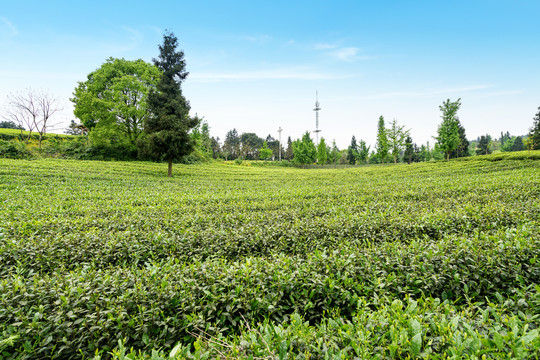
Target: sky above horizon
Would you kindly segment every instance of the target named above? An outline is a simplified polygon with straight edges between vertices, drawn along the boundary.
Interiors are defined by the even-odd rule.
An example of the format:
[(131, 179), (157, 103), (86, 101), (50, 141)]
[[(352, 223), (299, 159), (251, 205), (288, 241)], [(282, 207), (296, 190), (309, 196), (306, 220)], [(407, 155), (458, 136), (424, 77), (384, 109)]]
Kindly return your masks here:
[(90, 2), (38, 1), (5, 2), (0, 9), (0, 106), (6, 104), (6, 95), (30, 88), (46, 90), (61, 99), (65, 109), (54, 118), (60, 133), (74, 118), (70, 99), (75, 86), (110, 57), (150, 61), (156, 56), (166, 28), (179, 38), (180, 49), (184, 50), (189, 75), (183, 86), (184, 94), (191, 104), (191, 113), (203, 116), (210, 126), (211, 135), (224, 139), (226, 132), (234, 128), (239, 132), (253, 132), (264, 138), (270, 134), (277, 139), (279, 127), (283, 128), (282, 140), (299, 138), (306, 131), (315, 131), (315, 92), (319, 93), (321, 134), (330, 144), (334, 139), (340, 148), (348, 147), (352, 135), (374, 146), (378, 119), (383, 114), (388, 125), (393, 118), (410, 130), (415, 143), (433, 142), (441, 119), (439, 107), (443, 101), (461, 99), (462, 106), (458, 114), (470, 141), (486, 133), (498, 138), (501, 131), (525, 135), (540, 104), (540, 29), (538, 25), (540, 0), (486, 1), (462, 0), (451, 2), (427, 1), (260, 1), (177, 1), (99, 1)]

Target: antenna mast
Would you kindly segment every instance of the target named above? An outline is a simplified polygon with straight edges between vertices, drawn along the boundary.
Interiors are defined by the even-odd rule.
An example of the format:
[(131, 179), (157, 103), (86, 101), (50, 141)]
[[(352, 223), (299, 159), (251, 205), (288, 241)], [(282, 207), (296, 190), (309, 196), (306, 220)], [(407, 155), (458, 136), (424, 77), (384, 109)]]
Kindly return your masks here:
[(318, 133), (322, 131), (322, 130), (319, 129), (319, 111), (321, 110), (320, 105), (318, 99), (318, 91), (316, 91), (316, 98), (315, 107), (313, 110), (315, 111), (316, 115), (316, 130), (314, 131), (316, 135), (316, 145), (318, 145)]
[(281, 135), (282, 129), (280, 126), (278, 130), (279, 134), (279, 146), (278, 144), (279, 148), (279, 161), (281, 161)]

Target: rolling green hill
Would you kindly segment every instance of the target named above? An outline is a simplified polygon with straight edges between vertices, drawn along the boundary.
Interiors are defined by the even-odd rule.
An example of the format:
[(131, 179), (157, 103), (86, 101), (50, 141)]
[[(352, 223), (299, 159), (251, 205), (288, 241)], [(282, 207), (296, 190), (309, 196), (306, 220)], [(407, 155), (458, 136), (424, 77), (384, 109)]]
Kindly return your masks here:
[(506, 358), (522, 358), (539, 356), (540, 270), (540, 163), (540, 152), (475, 157), (461, 161), (335, 169), (310, 169), (241, 166), (218, 164), (189, 166), (175, 165), (173, 179), (165, 178), (165, 165), (141, 162), (106, 162), (45, 159), (27, 160), (0, 159), (0, 342), (1, 358), (75, 358), (96, 356), (120, 358), (129, 352), (134, 357), (165, 358), (171, 353), (180, 358), (427, 358)]

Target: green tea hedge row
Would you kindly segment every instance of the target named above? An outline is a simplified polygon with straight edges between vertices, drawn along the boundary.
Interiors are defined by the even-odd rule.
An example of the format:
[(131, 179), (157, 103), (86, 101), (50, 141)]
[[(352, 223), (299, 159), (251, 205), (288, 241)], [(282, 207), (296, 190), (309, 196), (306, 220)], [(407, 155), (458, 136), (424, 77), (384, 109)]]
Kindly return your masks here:
[(443, 170), (430, 164), (412, 167), (402, 166), (398, 173), (390, 168), (306, 171), (295, 169), (250, 169), (221, 166), (181, 167), (182, 173), (174, 180), (158, 179), (157, 164), (136, 163), (48, 162), (39, 160), (22, 165), (12, 162), (0, 168), (0, 200), (3, 206), (0, 216), (0, 225), (5, 245), (0, 248), (0, 275), (9, 273), (15, 265), (36, 272), (47, 272), (61, 266), (71, 269), (84, 265), (103, 267), (143, 263), (173, 257), (182, 261), (222, 257), (235, 261), (246, 256), (268, 256), (278, 253), (301, 255), (317, 250), (397, 240), (406, 243), (414, 239), (439, 239), (449, 235), (473, 235), (479, 232), (487, 233), (537, 222), (540, 216), (540, 163), (514, 161), (491, 163), (482, 162), (452, 163)]
[(8, 334), (20, 335), (15, 349), (46, 358), (53, 353), (63, 357), (75, 357), (80, 350), (88, 356), (98, 349), (112, 349), (119, 339), (126, 339), (126, 345), (142, 349), (169, 347), (180, 341), (189, 342), (196, 326), (212, 333), (232, 334), (244, 318), (256, 324), (268, 319), (276, 324), (286, 323), (295, 311), (313, 324), (320, 321), (325, 313), (337, 311), (345, 318), (353, 317), (363, 298), (375, 306), (382, 306), (385, 298), (435, 297), (463, 304), (467, 298), (482, 300), (486, 297), (511, 296), (514, 289), (540, 283), (540, 239), (538, 228), (523, 227), (491, 236), (480, 235), (475, 238), (446, 238), (440, 241), (413, 241), (408, 246), (397, 242), (378, 244), (354, 251), (316, 252), (307, 257), (277, 256), (269, 258), (249, 258), (235, 262), (220, 260), (186, 263), (174, 261), (147, 264), (145, 268), (131, 267), (102, 270), (84, 266), (72, 272), (60, 271), (42, 276), (12, 274), (0, 281), (0, 329)]
[[(198, 338), (194, 344), (177, 344), (171, 351), (153, 350), (152, 354), (133, 349), (127, 349), (120, 339), (119, 346), (109, 353), (114, 360), (129, 358), (134, 360), (145, 359), (180, 359), (237, 358), (322, 359), (335, 358), (340, 359), (359, 358), (363, 359), (380, 358), (386, 359), (419, 358), (433, 359), (466, 358), (512, 359), (535, 358), (540, 355), (540, 339), (538, 325), (538, 314), (540, 310), (540, 286), (530, 292), (520, 290), (516, 297), (524, 304), (523, 298), (527, 296), (532, 307), (517, 315), (507, 305), (516, 303), (511, 299), (498, 303), (473, 303), (462, 309), (458, 308), (447, 302), (441, 303), (439, 299), (428, 298), (396, 300), (387, 299), (386, 305), (373, 307), (362, 299), (361, 304), (354, 316), (350, 320), (335, 314), (323, 318), (319, 324), (313, 325), (306, 321), (297, 313), (293, 314), (289, 322), (280, 324), (265, 322), (255, 326), (242, 324), (241, 335), (227, 338), (221, 334), (213, 337), (201, 328), (194, 331)], [(96, 355), (95, 360), (102, 357)]]
[[(5, 141), (14, 140), (26, 140), (28, 137), (29, 131), (23, 131), (21, 137), (21, 131), (14, 129), (0, 129), (0, 140), (7, 140)], [(78, 138), (79, 136), (68, 135), (64, 134), (43, 134), (42, 140), (54, 139), (59, 140), (70, 140)], [(30, 140), (39, 140), (39, 133), (33, 132), (30, 136)]]
[[(473, 235), (480, 232), (489, 233), (499, 228), (511, 228), (522, 224), (535, 217), (537, 210), (526, 204), (509, 211), (503, 208), (484, 209), (485, 213), (464, 215), (458, 211), (447, 216), (443, 214), (425, 215), (421, 218), (406, 215), (402, 216), (381, 217), (376, 213), (355, 214), (347, 217), (330, 215), (317, 217), (302, 216), (290, 221), (275, 219), (263, 222), (246, 215), (244, 224), (239, 220), (241, 216), (231, 216), (224, 224), (219, 224), (219, 219), (209, 215), (202, 223), (165, 225), (161, 228), (144, 215), (114, 217), (89, 224), (90, 219), (67, 218), (58, 222), (51, 228), (38, 222), (33, 224), (23, 224), (19, 229), (23, 234), (15, 236), (8, 230), (4, 235), (4, 245), (0, 250), (0, 275), (9, 273), (16, 265), (37, 272), (54, 271), (59, 265), (71, 270), (82, 265), (104, 267), (130, 264), (142, 266), (145, 262), (173, 258), (183, 261), (222, 257), (233, 261), (246, 256), (268, 256), (278, 253), (294, 255), (304, 255), (317, 250), (363, 245), (397, 240), (404, 243), (417, 239), (427, 238), (437, 240), (449, 235)], [(528, 209), (531, 215), (523, 217)]]

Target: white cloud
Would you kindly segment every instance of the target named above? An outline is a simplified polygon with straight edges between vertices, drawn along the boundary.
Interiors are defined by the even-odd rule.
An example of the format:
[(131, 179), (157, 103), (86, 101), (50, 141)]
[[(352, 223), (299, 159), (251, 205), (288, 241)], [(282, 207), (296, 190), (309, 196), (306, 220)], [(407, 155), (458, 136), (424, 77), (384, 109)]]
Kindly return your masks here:
[(336, 60), (340, 61), (349, 62), (353, 62), (363, 60), (369, 60), (374, 58), (374, 56), (360, 55), (361, 49), (357, 47), (344, 47), (339, 45), (335, 43), (318, 43), (313, 46), (314, 49), (318, 51), (323, 51), (327, 55)]
[(338, 48), (338, 45), (325, 43), (318, 43), (320, 44), (315, 44), (314, 47), (315, 50), (328, 50)]
[(252, 35), (242, 36), (241, 38), (246, 41), (248, 41), (254, 43), (265, 43), (273, 39), (271, 36), (263, 34), (258, 34), (260, 35)]
[(451, 88), (433, 89), (422, 90), (414, 91), (392, 92), (355, 97), (356, 99), (365, 100), (384, 99), (403, 98), (422, 98), (435, 96), (439, 96), (442, 94), (460, 94), (466, 92), (470, 92), (488, 89), (492, 88), (495, 86), (486, 84), (487, 85), (474, 85)]
[(214, 73), (196, 73), (192, 72), (189, 79), (208, 82), (223, 81), (247, 81), (270, 80), (331, 80), (348, 78), (347, 76), (343, 76), (332, 74), (302, 70), (275, 69), (275, 70), (252, 71), (236, 72)]
[(6, 18), (4, 17), (0, 17), (0, 22), (4, 24), (4, 27), (8, 29), (12, 36), (17, 35), (19, 34), (18, 29), (14, 26), (12, 22), (11, 22)]
[(331, 56), (339, 60), (347, 62), (353, 62), (359, 60), (366, 60), (369, 58), (365, 56), (359, 56), (360, 49), (355, 47), (342, 47), (344, 48), (339, 48), (329, 53)]

